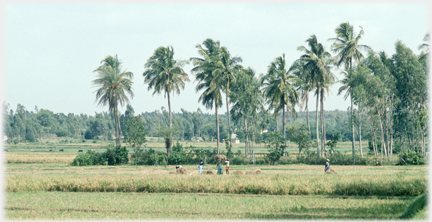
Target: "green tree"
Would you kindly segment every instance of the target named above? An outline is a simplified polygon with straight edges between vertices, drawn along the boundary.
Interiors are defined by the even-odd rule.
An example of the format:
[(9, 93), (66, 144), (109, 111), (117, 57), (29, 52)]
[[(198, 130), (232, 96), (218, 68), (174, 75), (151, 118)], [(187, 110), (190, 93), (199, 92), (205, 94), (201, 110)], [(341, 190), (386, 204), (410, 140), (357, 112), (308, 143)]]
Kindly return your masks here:
[(236, 79), (235, 76), (237, 75), (241, 75), (242, 66), (238, 64), (242, 62), (242, 57), (232, 57), (226, 47), (221, 47), (220, 52), (220, 57), (217, 61), (215, 69), (213, 72), (215, 78), (219, 78), (221, 79), (216, 81), (220, 82), (225, 87), (226, 101), (226, 105), (228, 118), (229, 138), (230, 145), (232, 144), (231, 139), (231, 125), (230, 120), (229, 99), (230, 87), (230, 83)]
[(222, 82), (220, 78), (215, 78), (214, 71), (216, 69), (216, 65), (219, 59), (220, 47), (219, 41), (214, 41), (211, 39), (206, 39), (202, 45), (197, 45), (198, 53), (202, 58), (194, 57), (190, 59), (193, 63), (192, 73), (195, 73), (195, 78), (198, 82), (196, 89), (197, 92), (204, 90), (200, 96), (198, 101), (202, 103), (207, 109), (215, 108), (216, 123), (217, 145), (217, 154), (219, 154), (219, 144), (220, 140), (219, 129), (219, 125), (218, 108), (222, 106), (222, 97), (221, 93), (222, 89)]
[(321, 119), (322, 131), (321, 135), (323, 138), (323, 144), (325, 144), (325, 137), (323, 134), (324, 130), (324, 126), (323, 104), (324, 92), (326, 88), (328, 89), (329, 85), (333, 83), (335, 78), (333, 74), (330, 70), (331, 54), (325, 50), (323, 45), (318, 42), (316, 35), (313, 35), (305, 41), (308, 43), (309, 49), (304, 46), (300, 46), (296, 49), (304, 53), (300, 58), (300, 61), (305, 62), (303, 67), (305, 71), (309, 75), (308, 79), (309, 79), (313, 82), (315, 86), (316, 104), (316, 127), (317, 149), (317, 154), (319, 158), (323, 154), (320, 151), (320, 139), (318, 127), (319, 123), (318, 119), (319, 101), (321, 98)]
[(289, 71), (297, 78), (294, 82), (295, 87), (297, 87), (296, 90), (300, 93), (300, 97), (301, 103), (299, 104), (301, 108), (305, 106), (306, 113), (307, 117), (307, 125), (310, 136), (311, 134), (309, 119), (309, 110), (308, 106), (309, 98), (309, 93), (315, 89), (314, 87), (314, 83), (312, 79), (310, 79), (311, 75), (310, 75), (306, 72), (304, 68), (305, 64), (304, 61), (300, 60), (296, 60), (290, 68)]
[(109, 105), (109, 110), (114, 116), (115, 124), (116, 144), (117, 148), (121, 146), (120, 136), (120, 130), (121, 132), (119, 117), (118, 105), (122, 106), (126, 103), (130, 103), (129, 102), (128, 94), (133, 99), (132, 83), (133, 73), (124, 71), (121, 70), (121, 63), (116, 55), (116, 57), (108, 56), (100, 62), (103, 64), (93, 71), (97, 74), (97, 78), (92, 81), (93, 85), (97, 87), (96, 94), (96, 100), (98, 103), (98, 105)]
[(298, 145), (299, 150), (299, 154), (300, 156), (303, 149), (307, 149), (308, 157), (309, 159), (309, 153), (310, 153), (309, 149), (311, 145), (311, 139), (307, 128), (304, 124), (300, 125), (294, 124), (290, 126), (289, 125), (288, 130), (289, 134), (288, 139)]
[[(335, 57), (335, 63), (339, 68), (343, 63), (346, 70), (353, 67), (354, 62), (359, 63), (362, 58), (364, 57), (360, 50), (370, 50), (370, 47), (365, 45), (360, 45), (359, 42), (364, 34), (363, 28), (360, 26), (361, 30), (358, 35), (355, 34), (353, 26), (347, 22), (343, 22), (335, 30), (336, 38), (331, 38), (328, 40), (334, 42), (332, 46), (332, 51), (337, 54)], [(343, 91), (347, 90), (347, 92), (351, 99), (351, 116), (352, 142), (352, 146), (353, 162), (355, 165), (355, 138), (354, 133), (353, 112), (352, 89), (345, 85), (339, 89), (338, 95)], [(344, 86), (343, 90), (340, 89)]]
[[(263, 96), (260, 89), (261, 85), (259, 80), (255, 78), (255, 73), (249, 66), (248, 69), (244, 69), (243, 72), (244, 74), (237, 76), (237, 80), (234, 85), (230, 100), (234, 104), (230, 111), (233, 117), (233, 120), (238, 123), (243, 120), (244, 125), (245, 137), (245, 154), (247, 158), (249, 151), (249, 131), (251, 126), (257, 121), (258, 115), (259, 110), (263, 109)], [(248, 123), (249, 118), (253, 120)], [(254, 139), (251, 140), (254, 142)]]
[[(285, 54), (281, 56), (276, 58), (270, 65), (266, 76), (264, 82), (264, 93), (269, 100), (270, 107), (275, 109), (276, 112), (282, 109), (283, 115), (282, 121), (283, 125), (283, 133), (284, 145), (286, 145), (286, 124), (288, 120), (288, 114), (285, 114), (286, 111), (295, 113), (295, 106), (298, 102), (298, 94), (293, 84), (294, 79), (296, 79), (289, 71), (286, 63)], [(285, 156), (285, 149), (284, 151), (283, 151)]]
[(146, 137), (147, 131), (145, 128), (145, 124), (143, 119), (141, 115), (131, 117), (125, 121), (125, 125), (127, 126), (124, 131), (124, 134), (127, 135), (126, 140), (132, 147), (133, 149), (135, 154), (139, 152), (141, 147), (144, 145), (145, 146), (144, 142), (147, 142)]
[[(169, 46), (165, 48), (161, 46), (155, 50), (153, 54), (147, 61), (145, 65), (146, 70), (143, 74), (144, 78), (144, 82), (148, 84), (148, 90), (153, 89), (153, 96), (155, 93), (159, 94), (163, 92), (168, 101), (169, 117), (169, 127), (172, 128), (172, 113), (171, 108), (170, 93), (175, 93), (180, 94), (180, 90), (184, 88), (186, 81), (190, 81), (187, 73), (183, 69), (182, 67), (190, 62), (183, 60), (174, 60), (174, 52), (173, 48)], [(166, 147), (167, 151), (167, 156), (169, 157), (171, 150), (172, 140), (172, 136), (171, 136)]]

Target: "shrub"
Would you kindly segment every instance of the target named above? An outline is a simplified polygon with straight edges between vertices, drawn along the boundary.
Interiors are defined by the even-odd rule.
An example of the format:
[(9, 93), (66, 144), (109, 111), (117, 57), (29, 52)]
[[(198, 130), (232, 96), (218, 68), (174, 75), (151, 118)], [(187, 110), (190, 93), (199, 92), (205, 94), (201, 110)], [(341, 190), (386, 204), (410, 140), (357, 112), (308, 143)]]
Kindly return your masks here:
[(66, 130), (61, 128), (59, 129), (54, 132), (57, 136), (58, 137), (64, 137), (69, 135), (69, 132)]
[(167, 164), (166, 157), (167, 157), (165, 153), (157, 153), (151, 148), (147, 150), (139, 149), (137, 152), (131, 155), (131, 163), (134, 165), (165, 165)]
[(281, 157), (277, 162), (278, 164), (285, 165), (294, 163), (294, 161), (288, 156), (284, 157)]
[(400, 153), (399, 154), (399, 161), (398, 165), (421, 165), (425, 164), (425, 157), (420, 153), (412, 151), (408, 149)]
[(107, 150), (105, 152), (101, 153), (96, 153), (89, 150), (84, 154), (80, 154), (75, 158), (71, 164), (73, 166), (77, 166), (100, 165), (117, 165), (124, 164), (129, 162), (128, 154), (126, 148), (127, 147), (113, 147), (115, 146), (111, 144), (107, 146)]
[(235, 157), (230, 160), (230, 164), (235, 165), (248, 165), (249, 161), (249, 159), (244, 156), (237, 156)]

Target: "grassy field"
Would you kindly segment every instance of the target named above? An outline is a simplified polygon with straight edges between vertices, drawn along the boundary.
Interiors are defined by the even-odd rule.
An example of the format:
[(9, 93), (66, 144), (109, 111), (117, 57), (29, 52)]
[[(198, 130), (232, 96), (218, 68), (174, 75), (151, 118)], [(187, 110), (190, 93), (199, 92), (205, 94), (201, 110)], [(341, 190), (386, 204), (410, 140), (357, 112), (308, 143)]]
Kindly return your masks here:
[[(48, 152), (52, 149), (56, 152), (63, 148), (65, 152), (77, 153), (81, 148), (84, 152), (91, 149), (95, 149), (101, 151), (105, 151), (104, 147), (109, 143), (98, 141), (92, 141), (86, 140), (86, 142), (82, 142), (77, 140), (69, 140), (66, 142), (57, 138), (45, 142), (33, 143), (27, 143), (11, 144), (7, 145), (8, 152), (31, 152), (32, 149), (36, 152)], [(216, 142), (202, 142), (180, 141), (178, 142), (183, 145), (184, 148), (192, 146), (196, 148), (200, 148), (212, 150), (216, 147)], [(163, 142), (160, 138), (155, 138), (149, 137), (146, 148), (152, 148), (158, 151), (166, 152), (165, 146)], [(351, 152), (351, 142), (339, 142), (335, 150), (342, 152)], [(268, 152), (268, 151), (264, 144), (254, 144), (254, 152), (259, 154)], [(287, 141), (287, 152), (298, 153), (298, 147), (296, 144)], [(244, 143), (234, 144), (234, 142), (232, 151), (236, 152), (240, 151), (244, 154)], [(363, 152), (368, 153), (367, 141), (363, 141), (362, 144)], [(220, 143), (220, 151), (226, 151), (224, 143)], [(317, 148), (311, 148), (313, 152)], [(123, 143), (123, 147), (128, 145)], [(358, 141), (355, 146), (358, 147)], [(174, 141), (175, 144), (178, 141)], [(126, 148), (130, 149), (132, 148), (128, 147)]]
[[(184, 165), (189, 174), (169, 174), (175, 172), (175, 166), (135, 166), (129, 165), (76, 167), (68, 165), (76, 156), (78, 149), (87, 149), (80, 146), (65, 144), (65, 152), (49, 152), (43, 148), (30, 148), (21, 144), (21, 147), (8, 147), (9, 151), (5, 153), (6, 220), (98, 219), (236, 219), (397, 219), (417, 195), (427, 192), (427, 166), (345, 166), (331, 165), (336, 174), (325, 174), (322, 166), (296, 165), (267, 165), (231, 166), (231, 175), (216, 175), (216, 165), (205, 165), (205, 170), (211, 170), (214, 175), (199, 175), (197, 165)], [(252, 174), (234, 175), (234, 171), (246, 172), (260, 168), (261, 174)], [(88, 150), (92, 147), (101, 152), (105, 149), (99, 144), (88, 143)], [(427, 211), (423, 209), (415, 218), (424, 220), (427, 216)]]
[(107, 219), (114, 220), (119, 219), (123, 220), (134, 219), (259, 219), (385, 219), (395, 219), (402, 213), (409, 198), (396, 197), (387, 199), (372, 197), (365, 198), (361, 197), (348, 198), (344, 199), (318, 195), (310, 196), (260, 195), (231, 195), (209, 194), (181, 194), (159, 193), (154, 194), (140, 193), (103, 193), (59, 192), (7, 192), (6, 199), (6, 219), (23, 220), (36, 219), (41, 220), (64, 219)]

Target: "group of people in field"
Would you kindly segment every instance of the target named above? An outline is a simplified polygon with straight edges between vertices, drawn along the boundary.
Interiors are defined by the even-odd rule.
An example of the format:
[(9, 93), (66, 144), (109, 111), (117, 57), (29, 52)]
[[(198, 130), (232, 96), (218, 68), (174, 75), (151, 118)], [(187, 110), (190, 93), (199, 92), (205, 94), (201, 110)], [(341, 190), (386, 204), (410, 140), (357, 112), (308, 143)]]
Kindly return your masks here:
[[(202, 174), (204, 169), (204, 161), (202, 160), (200, 160), (200, 162), (198, 166), (199, 170), (198, 174)], [(325, 172), (326, 172), (330, 170), (330, 160), (328, 159), (326, 159), (325, 170), (324, 168)], [(218, 168), (217, 174), (223, 174), (222, 168), (220, 163), (217, 164)], [(229, 159), (228, 159), (225, 161), (226, 165), (226, 174), (229, 174)], [(175, 169), (181, 168), (183, 167), (179, 165), (175, 167), (177, 168)]]
[[(204, 165), (204, 161), (202, 160), (200, 160), (200, 162), (198, 166), (199, 170), (199, 174), (202, 174), (203, 172)], [(229, 159), (228, 159), (225, 161), (226, 165), (226, 174), (229, 174)], [(216, 166), (218, 166), (218, 169), (217, 174), (223, 174), (221, 165), (220, 163)]]

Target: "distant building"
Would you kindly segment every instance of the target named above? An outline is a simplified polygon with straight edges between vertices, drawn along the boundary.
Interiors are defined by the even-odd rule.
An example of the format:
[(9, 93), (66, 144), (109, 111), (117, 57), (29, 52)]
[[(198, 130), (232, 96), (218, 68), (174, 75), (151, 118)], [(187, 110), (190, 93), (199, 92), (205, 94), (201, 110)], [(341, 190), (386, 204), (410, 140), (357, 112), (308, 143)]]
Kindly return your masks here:
[(6, 140), (7, 142), (8, 138), (5, 134), (4, 139), (5, 142)]
[(263, 130), (262, 131), (261, 129), (260, 134), (265, 133), (267, 133), (269, 131), (266, 129)]

